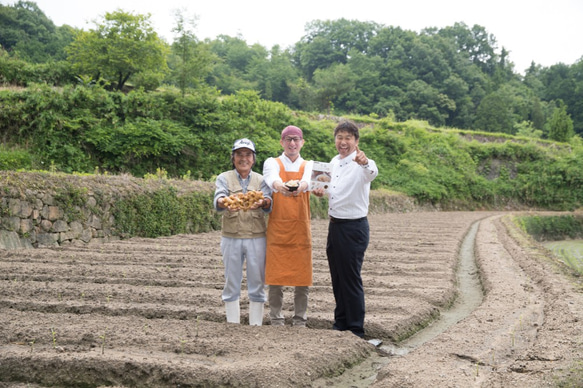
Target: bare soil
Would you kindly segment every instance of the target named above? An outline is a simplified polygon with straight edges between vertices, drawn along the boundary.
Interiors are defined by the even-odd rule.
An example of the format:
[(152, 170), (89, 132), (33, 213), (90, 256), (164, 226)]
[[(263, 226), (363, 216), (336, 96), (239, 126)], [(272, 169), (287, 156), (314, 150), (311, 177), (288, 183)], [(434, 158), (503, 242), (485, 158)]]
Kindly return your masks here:
[[(371, 240), (363, 268), (366, 297), (366, 340), (331, 329), (334, 305), (325, 252), (327, 221), (313, 220), (314, 285), (311, 289), (307, 328), (269, 326), (266, 310), (263, 327), (248, 326), (248, 300), (244, 291), (241, 305), (242, 325), (226, 324), (222, 299), (223, 273), (218, 232), (153, 239), (138, 238), (98, 245), (72, 245), (60, 248), (0, 251), (0, 387), (99, 386), (138, 387), (307, 387), (342, 386), (403, 387), (533, 387), (554, 386), (581, 377), (583, 354), (583, 295), (580, 284), (552, 259), (548, 251), (518, 231), (501, 212), (429, 212), (370, 215)], [(474, 249), (485, 296), (481, 304), (472, 313), (437, 336), (403, 355), (386, 351), (388, 345), (398, 347), (406, 337), (434, 320), (456, 300), (458, 255), (463, 238), (474, 223), (479, 222)], [(293, 297), (290, 288), (285, 295), (287, 318), (291, 321)], [(384, 346), (375, 347), (368, 339), (381, 339)]]

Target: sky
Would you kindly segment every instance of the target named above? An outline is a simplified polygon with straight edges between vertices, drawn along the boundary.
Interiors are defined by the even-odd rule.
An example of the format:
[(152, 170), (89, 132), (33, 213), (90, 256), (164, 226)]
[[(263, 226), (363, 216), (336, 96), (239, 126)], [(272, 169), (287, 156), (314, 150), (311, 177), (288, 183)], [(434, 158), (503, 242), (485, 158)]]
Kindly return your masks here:
[[(509, 51), (509, 60), (514, 63), (516, 72), (523, 73), (534, 62), (545, 67), (560, 63), (571, 65), (583, 58), (583, 0), (492, 0), (488, 1), (462, 0), (334, 0), (298, 0), (288, 3), (275, 0), (166, 0), (162, 1), (132, 0), (31, 0), (58, 26), (66, 24), (77, 28), (90, 29), (95, 27), (94, 21), (98, 20), (107, 12), (112, 12), (119, 9), (137, 14), (150, 14), (152, 24), (156, 32), (168, 42), (173, 40), (172, 28), (175, 24), (175, 12), (180, 9), (188, 18), (196, 17), (195, 34), (199, 40), (225, 35), (243, 38), (249, 45), (257, 43), (269, 49), (276, 44), (285, 49), (300, 40), (305, 34), (306, 23), (316, 20), (336, 20), (341, 18), (381, 24), (418, 32), (425, 28), (453, 26), (457, 22), (463, 22), (470, 28), (476, 24), (481, 26), (497, 40), (499, 54), (502, 47)], [(0, 0), (3, 5), (15, 4), (16, 0)]]

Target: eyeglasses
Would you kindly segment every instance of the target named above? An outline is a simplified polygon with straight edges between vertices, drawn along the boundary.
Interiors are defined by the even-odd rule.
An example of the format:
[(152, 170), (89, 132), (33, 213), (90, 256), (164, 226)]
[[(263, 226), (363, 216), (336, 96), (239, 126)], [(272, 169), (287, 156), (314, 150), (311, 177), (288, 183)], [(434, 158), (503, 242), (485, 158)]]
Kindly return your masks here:
[(294, 142), (298, 143), (299, 142), (303, 139), (299, 137), (287, 137), (283, 139), (285, 140), (284, 141), (289, 144), (289, 143)]

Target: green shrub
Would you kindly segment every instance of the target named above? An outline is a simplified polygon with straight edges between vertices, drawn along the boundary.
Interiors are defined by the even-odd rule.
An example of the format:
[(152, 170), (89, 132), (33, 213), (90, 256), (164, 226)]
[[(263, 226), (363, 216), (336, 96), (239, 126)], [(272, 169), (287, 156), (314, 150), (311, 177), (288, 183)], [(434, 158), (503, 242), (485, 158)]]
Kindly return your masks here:
[(67, 182), (62, 182), (61, 185), (56, 188), (56, 192), (54, 195), (55, 203), (61, 207), (66, 217), (66, 221), (71, 221), (75, 220), (82, 221), (86, 221), (86, 217), (81, 209), (86, 204), (89, 190), (85, 187), (79, 187)]
[(33, 164), (33, 157), (28, 151), (22, 150), (6, 150), (0, 145), (0, 170), (8, 170), (31, 169)]
[(75, 75), (70, 64), (65, 61), (56, 61), (45, 63), (37, 64), (14, 58), (12, 58), (7, 55), (0, 54), (0, 84), (7, 84), (24, 87), (37, 83), (45, 83), (52, 86), (62, 86), (74, 83), (75, 79)]
[(535, 216), (520, 216), (515, 218), (518, 225), (527, 233), (538, 241), (549, 241), (579, 238), (583, 237), (583, 217), (574, 215), (544, 216), (537, 215)]
[(310, 203), (311, 219), (328, 219), (328, 198), (325, 196), (321, 198), (317, 197), (314, 195), (310, 195)]
[(167, 236), (185, 233), (192, 233), (203, 232), (220, 229), (220, 217), (214, 210), (212, 206), (213, 194), (200, 192), (195, 192), (179, 197), (176, 190), (172, 187), (167, 187), (151, 193), (138, 194), (128, 198), (121, 199), (114, 204), (113, 214), (116, 221), (114, 228), (122, 237), (138, 236), (152, 238), (162, 236)]
[[(330, 161), (336, 154), (332, 132), (339, 118), (315, 116), (304, 112), (294, 112), (282, 104), (262, 100), (256, 92), (247, 91), (220, 97), (220, 92), (208, 87), (192, 90), (186, 96), (173, 89), (149, 93), (139, 89), (126, 93), (106, 91), (102, 86), (89, 84), (58, 88), (33, 83), (27, 89), (12, 88), (0, 90), (0, 129), (4, 144), (18, 145), (31, 155), (30, 162), (25, 155), (4, 155), (0, 168), (32, 168), (65, 172), (91, 173), (99, 169), (113, 174), (126, 173), (141, 177), (162, 167), (173, 178), (189, 174), (197, 180), (209, 180), (231, 167), (230, 156), (233, 141), (242, 137), (250, 137), (257, 144), (257, 161), (253, 171), (261, 172), (264, 160), (282, 153), (279, 135), (284, 126), (292, 124), (303, 128), (306, 142), (301, 155), (307, 160)], [(381, 120), (369, 116), (355, 119), (361, 127), (360, 148), (379, 166), (379, 175), (371, 184), (372, 189), (386, 189), (402, 193), (422, 204), (438, 205), (455, 204), (456, 208), (500, 208), (517, 205), (554, 210), (573, 210), (583, 205), (583, 148), (580, 141), (568, 145), (541, 141), (526, 141), (509, 135), (434, 129), (425, 122)], [(2, 58), (0, 64), (10, 72), (15, 63)]]

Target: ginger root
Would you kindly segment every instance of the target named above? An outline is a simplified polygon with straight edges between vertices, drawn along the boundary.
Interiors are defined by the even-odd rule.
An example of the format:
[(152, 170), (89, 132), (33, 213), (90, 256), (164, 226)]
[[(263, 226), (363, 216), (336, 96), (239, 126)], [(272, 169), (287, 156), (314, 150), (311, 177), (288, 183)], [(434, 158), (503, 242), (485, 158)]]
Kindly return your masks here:
[(262, 191), (249, 191), (246, 193), (237, 193), (223, 198), (223, 204), (232, 210), (242, 210), (246, 211), (250, 209), (255, 203), (264, 198)]

